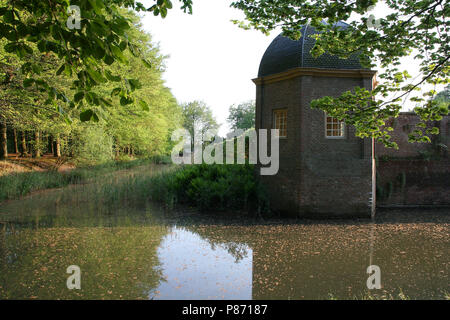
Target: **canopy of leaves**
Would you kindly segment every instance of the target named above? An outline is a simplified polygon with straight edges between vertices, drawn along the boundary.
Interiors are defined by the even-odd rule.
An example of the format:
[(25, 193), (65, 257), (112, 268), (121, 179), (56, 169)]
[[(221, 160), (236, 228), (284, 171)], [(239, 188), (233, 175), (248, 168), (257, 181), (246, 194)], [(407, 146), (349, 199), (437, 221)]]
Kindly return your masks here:
[[(53, 0), (49, 1), (35, 0), (0, 0), (0, 38), (6, 41), (3, 45), (5, 51), (16, 55), (20, 60), (38, 54), (54, 54), (60, 61), (54, 75), (64, 74), (72, 80), (72, 91), (70, 95), (48, 81), (41, 74), (41, 69), (38, 61), (32, 60), (21, 63), (27, 87), (32, 86), (48, 95), (47, 104), (58, 99), (65, 107), (75, 108), (88, 104), (107, 108), (110, 103), (105, 95), (100, 95), (93, 89), (97, 86), (114, 81), (127, 82), (127, 89), (120, 91), (122, 105), (134, 103), (144, 106), (143, 102), (131, 94), (140, 86), (136, 79), (124, 79), (122, 75), (109, 73), (107, 67), (117, 63), (125, 65), (131, 62), (126, 52), (141, 60), (141, 64), (151, 69), (152, 65), (142, 54), (141, 48), (129, 37), (133, 22), (119, 8), (129, 8), (138, 11), (147, 11), (164, 18), (173, 6), (171, 0), (155, 0), (153, 5), (146, 7), (141, 3), (133, 0), (82, 0), (71, 3), (66, 0)], [(96, 112), (92, 110), (80, 115), (82, 120), (97, 120)], [(182, 10), (192, 12), (192, 0), (180, 0)], [(79, 26), (73, 22), (79, 20)], [(71, 5), (78, 6), (75, 10)], [(117, 90), (111, 93), (118, 94)]]
[[(127, 33), (128, 40), (140, 51), (139, 58), (127, 50), (122, 54), (129, 64), (116, 63), (103, 66), (102, 72), (109, 80), (92, 87), (89, 91), (78, 88), (73, 91), (73, 83), (77, 76), (58, 72), (63, 59), (51, 52), (42, 53), (37, 50), (20, 58), (14, 53), (5, 52), (4, 46), (0, 46), (0, 114), (2, 119), (6, 120), (8, 127), (23, 131), (41, 131), (46, 136), (61, 138), (63, 153), (83, 158), (88, 161), (101, 160), (110, 160), (113, 154), (113, 146), (116, 156), (123, 152), (149, 156), (168, 153), (171, 148), (170, 135), (173, 130), (181, 125), (181, 110), (171, 92), (164, 84), (162, 78), (165, 57), (160, 54), (158, 47), (152, 44), (150, 35), (141, 30), (139, 18), (131, 11), (119, 8), (119, 13), (131, 23)], [(35, 84), (38, 82), (47, 84), (62, 96), (68, 97), (72, 92), (75, 105), (72, 109), (63, 107), (68, 105), (58, 99), (49, 99), (47, 90)], [(39, 74), (40, 80), (30, 79), (24, 65), (34, 67)], [(152, 65), (151, 69), (136, 68), (143, 59)], [(140, 102), (134, 103), (127, 98), (130, 91), (134, 91), (134, 100)], [(103, 101), (104, 105), (95, 103), (96, 98)], [(6, 43), (6, 39), (0, 39), (0, 45)], [(95, 125), (85, 121), (95, 122)], [(37, 46), (32, 43), (31, 47)]]
[(237, 105), (232, 105), (229, 110), (229, 115), (227, 119), (232, 129), (241, 129), (245, 131), (255, 127), (255, 101), (249, 101), (247, 102), (241, 103)]
[(187, 129), (193, 140), (195, 136), (198, 139), (202, 139), (202, 135), (206, 133), (209, 130), (216, 130), (220, 127), (217, 122), (212, 113), (212, 111), (204, 102), (200, 101), (193, 101), (182, 105), (183, 125), (185, 129)]
[(434, 100), (439, 103), (442, 103), (447, 105), (447, 108), (450, 102), (450, 85), (448, 85), (445, 89), (437, 94), (436, 95)]

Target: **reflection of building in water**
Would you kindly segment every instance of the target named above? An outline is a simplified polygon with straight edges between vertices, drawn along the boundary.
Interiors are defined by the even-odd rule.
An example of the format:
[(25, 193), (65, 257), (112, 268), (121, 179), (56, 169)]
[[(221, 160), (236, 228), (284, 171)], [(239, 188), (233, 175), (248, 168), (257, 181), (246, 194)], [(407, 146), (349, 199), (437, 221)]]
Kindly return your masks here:
[[(370, 290), (371, 296), (400, 299), (402, 293), (407, 297), (414, 299), (444, 298), (444, 294), (448, 291), (448, 281), (449, 263), (446, 254), (448, 245), (443, 237), (441, 226), (437, 225), (428, 227), (424, 225), (405, 227), (400, 232), (398, 225), (365, 224), (363, 225), (325, 225), (272, 228), (262, 233), (260, 237), (268, 237), (269, 241), (255, 241), (253, 245), (253, 299), (327, 299), (331, 298), (350, 299), (367, 297), (369, 293), (366, 284), (368, 276), (366, 269), (371, 264), (378, 265), (381, 269), (382, 290)], [(374, 237), (370, 240), (370, 231), (374, 231)]]
[[(377, 151), (372, 140), (355, 137), (355, 128), (325, 115), (323, 111), (310, 109), (310, 101), (326, 96), (337, 96), (356, 87), (372, 90), (376, 82), (375, 71), (363, 69), (356, 54), (344, 60), (326, 53), (315, 59), (309, 52), (316, 42), (311, 36), (318, 33), (312, 26), (303, 26), (300, 40), (294, 41), (280, 35), (268, 47), (260, 63), (258, 78), (254, 79), (256, 86), (256, 129), (280, 129), (279, 172), (272, 176), (260, 176), (271, 196), (272, 209), (294, 216), (369, 216), (373, 211), (376, 176), (375, 172), (374, 155), (404, 158), (392, 164), (378, 163), (379, 179), (378, 192), (384, 204), (450, 204), (448, 189), (450, 178), (450, 164), (447, 154), (441, 154), (444, 158), (440, 161), (429, 162), (417, 161), (424, 154), (442, 153), (436, 149), (439, 143), (449, 146), (450, 135), (449, 116), (436, 124), (441, 131), (434, 144), (408, 144), (408, 135), (414, 128), (418, 117), (405, 113), (394, 122), (393, 140), (399, 144), (400, 152), (377, 145)], [(397, 192), (398, 197), (386, 202), (385, 198), (390, 197)], [(347, 24), (339, 22), (337, 27), (348, 28)]]
[(353, 294), (364, 292), (366, 275), (365, 270), (369, 262), (369, 255), (367, 238), (361, 233), (362, 239), (354, 240), (355, 234), (351, 232), (347, 234), (341, 232), (341, 228), (334, 226), (319, 226), (310, 228), (304, 228), (300, 226), (284, 228), (267, 229), (267, 235), (276, 238), (274, 242), (269, 244), (264, 241), (257, 241), (253, 251), (253, 299), (329, 299), (331, 295), (343, 298), (349, 298)]
[(446, 257), (447, 245), (442, 228), (439, 224), (411, 224), (401, 227), (395, 224), (349, 224), (335, 223), (247, 226), (215, 226), (211, 228), (189, 228), (205, 239), (215, 244), (226, 243), (245, 244), (250, 248), (252, 272), (243, 269), (244, 277), (251, 276), (251, 299), (327, 299), (331, 298), (350, 299), (367, 297), (368, 291), (366, 284), (368, 276), (366, 270), (371, 263), (381, 267), (381, 290), (371, 290), (370, 294), (377, 297), (392, 298), (398, 299), (401, 291), (408, 297), (420, 299), (442, 297), (447, 289), (448, 261)]

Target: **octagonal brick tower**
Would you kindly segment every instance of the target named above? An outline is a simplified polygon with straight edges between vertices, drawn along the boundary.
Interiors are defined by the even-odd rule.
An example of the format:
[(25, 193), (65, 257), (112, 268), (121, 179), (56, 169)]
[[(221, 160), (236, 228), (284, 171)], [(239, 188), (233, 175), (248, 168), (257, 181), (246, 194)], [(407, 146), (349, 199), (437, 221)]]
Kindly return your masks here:
[[(355, 137), (355, 129), (325, 115), (323, 111), (310, 109), (310, 101), (325, 96), (337, 96), (357, 86), (372, 90), (376, 71), (362, 68), (357, 55), (344, 59), (325, 53), (316, 59), (309, 54), (315, 40), (309, 36), (317, 32), (312, 26), (303, 26), (302, 36), (297, 42), (281, 35), (275, 38), (266, 51), (261, 61), (257, 78), (253, 80), (256, 85), (256, 130), (278, 128), (285, 137), (280, 137), (280, 165), (278, 173), (272, 176), (260, 176), (268, 191), (272, 209), (288, 216), (318, 217), (333, 216), (342, 217), (369, 216), (374, 213), (375, 201), (375, 167), (373, 157), (373, 140)], [(338, 26), (344, 28), (349, 26), (339, 21)]]

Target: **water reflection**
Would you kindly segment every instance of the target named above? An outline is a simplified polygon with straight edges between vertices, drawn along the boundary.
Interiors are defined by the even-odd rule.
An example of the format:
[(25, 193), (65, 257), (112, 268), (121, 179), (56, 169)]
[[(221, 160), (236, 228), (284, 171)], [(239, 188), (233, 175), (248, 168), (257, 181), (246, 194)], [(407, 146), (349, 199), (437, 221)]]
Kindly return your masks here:
[[(108, 228), (102, 227), (91, 227), (73, 228), (67, 227), (25, 228), (8, 233), (2, 232), (2, 241), (0, 259), (0, 298), (5, 299), (35, 299), (142, 299), (146, 299), (148, 290), (155, 287), (161, 279), (161, 270), (157, 268), (159, 263), (156, 251), (163, 236), (167, 231), (163, 226), (131, 227)], [(66, 286), (66, 268), (71, 265), (76, 265), (81, 268), (82, 276), (82, 290), (68, 290)]]
[[(415, 299), (448, 298), (449, 253), (448, 246), (449, 223), (402, 223), (404, 224), (363, 222), (357, 223), (345, 222), (323, 223), (234, 226), (207, 226), (193, 227), (201, 236), (215, 242), (244, 241), (252, 250), (252, 299), (328, 299), (333, 298), (346, 299), (365, 298), (401, 299), (408, 298)], [(370, 264), (377, 264), (381, 269), (382, 290), (367, 290), (366, 283), (368, 276), (365, 271)]]
[[(418, 219), (392, 212), (373, 221), (251, 221), (230, 221), (226, 219), (209, 218), (178, 212), (176, 218), (155, 204), (127, 202), (119, 206), (108, 206), (95, 200), (111, 190), (103, 184), (91, 184), (37, 194), (23, 199), (0, 204), (0, 299), (278, 299), (381, 298), (444, 299), (449, 297), (449, 246), (450, 216), (448, 211), (437, 212), (427, 211), (416, 212)], [(67, 290), (66, 285), (66, 267), (74, 264), (80, 266), (82, 273), (81, 290)], [(366, 268), (372, 264), (380, 266), (382, 289), (368, 292)]]
[[(449, 260), (448, 255), (448, 226), (429, 224), (410, 225), (372, 224), (349, 225), (345, 224), (302, 224), (230, 226), (201, 224), (168, 227), (163, 224), (145, 223), (141, 215), (140, 222), (116, 218), (113, 226), (99, 226), (98, 217), (93, 220), (93, 226), (69, 227), (54, 219), (55, 226), (28, 223), (4, 225), (0, 232), (0, 298), (81, 299), (294, 299), (367, 298), (366, 269), (370, 263), (380, 265), (382, 272), (382, 290), (372, 290), (371, 296), (381, 298), (445, 298), (448, 291)], [(68, 290), (65, 286), (67, 265), (78, 264), (82, 271), (82, 290)], [(377, 235), (371, 243), (371, 230)], [(112, 225), (106, 216), (104, 224)]]
[(158, 249), (158, 255), (161, 265), (164, 281), (148, 295), (152, 299), (252, 299), (252, 250), (245, 245), (215, 244), (203, 239), (197, 234), (175, 226), (163, 239)]

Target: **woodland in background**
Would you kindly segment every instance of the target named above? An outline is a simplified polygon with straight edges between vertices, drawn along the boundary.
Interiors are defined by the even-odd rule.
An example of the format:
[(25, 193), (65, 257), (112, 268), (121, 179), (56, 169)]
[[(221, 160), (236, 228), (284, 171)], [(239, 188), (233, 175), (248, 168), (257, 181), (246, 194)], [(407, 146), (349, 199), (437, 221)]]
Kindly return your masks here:
[[(107, 108), (99, 107), (93, 100), (89, 105), (89, 111), (82, 107), (62, 108), (58, 101), (48, 101), (48, 93), (37, 85), (27, 80), (25, 67), (32, 66), (41, 78), (68, 96), (73, 96), (73, 82), (77, 78), (64, 68), (63, 62), (52, 52), (42, 53), (36, 49), (20, 58), (14, 53), (8, 53), (5, 49), (6, 39), (0, 39), (0, 158), (6, 158), (9, 152), (28, 157), (38, 158), (47, 153), (52, 153), (55, 157), (70, 158), (79, 163), (100, 163), (115, 159), (121, 160), (135, 156), (153, 157), (169, 153), (172, 146), (170, 139), (171, 132), (182, 124), (182, 110), (162, 79), (165, 58), (151, 41), (151, 36), (142, 29), (139, 17), (131, 11), (122, 9), (121, 13), (133, 22), (127, 33), (129, 38), (139, 49), (141, 56), (137, 57), (127, 51), (123, 52), (128, 63), (105, 65), (104, 72), (111, 79), (94, 87), (93, 91), (100, 96), (111, 96)], [(145, 103), (127, 103), (120, 94), (121, 90), (131, 89), (137, 89), (134, 96)], [(89, 102), (91, 95), (84, 96), (81, 90), (75, 96), (74, 100), (83, 98)], [(151, 64), (152, 68), (138, 68), (143, 58)], [(115, 77), (117, 73), (123, 78)]]

